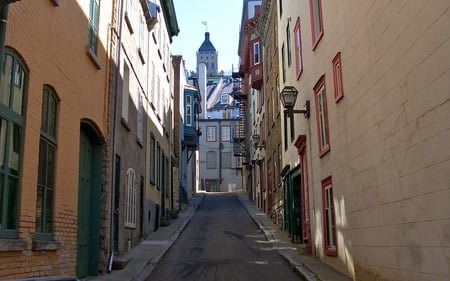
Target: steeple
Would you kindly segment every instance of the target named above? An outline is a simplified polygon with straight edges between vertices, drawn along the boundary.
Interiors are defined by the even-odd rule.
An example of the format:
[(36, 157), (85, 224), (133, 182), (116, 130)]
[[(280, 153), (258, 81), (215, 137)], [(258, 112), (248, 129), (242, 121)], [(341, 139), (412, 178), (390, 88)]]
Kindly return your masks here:
[(210, 34), (209, 32), (205, 32), (205, 39), (202, 44), (198, 50), (198, 52), (216, 52), (216, 50), (212, 43), (211, 44), (210, 38)]

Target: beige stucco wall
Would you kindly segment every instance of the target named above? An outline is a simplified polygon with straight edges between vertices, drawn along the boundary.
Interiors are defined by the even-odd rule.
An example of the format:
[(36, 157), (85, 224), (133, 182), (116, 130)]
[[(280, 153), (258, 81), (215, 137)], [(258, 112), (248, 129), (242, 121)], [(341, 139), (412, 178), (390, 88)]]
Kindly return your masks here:
[[(294, 23), (298, 15), (301, 21), (304, 70), (298, 82), (294, 79), (295, 63), (288, 72), (287, 83), (293, 83), (300, 93), (296, 108), (301, 108), (303, 98), (310, 99), (312, 107), (311, 118), (307, 120), (301, 115), (296, 116), (296, 134), (307, 134), (311, 214), (315, 223), (312, 228), (314, 253), (328, 263), (358, 280), (449, 280), (450, 240), (449, 236), (450, 222), (450, 105), (449, 101), (450, 71), (450, 28), (450, 3), (446, 1), (361, 1), (322, 1), (324, 25), (324, 36), (312, 52), (309, 2), (304, 0), (300, 5), (294, 1), (285, 1), (279, 27), (280, 43), (284, 40), (287, 18), (291, 16)], [(338, 242), (338, 257), (324, 256), (323, 245), (321, 180), (332, 175)], [(319, 158), (313, 87), (323, 73), (325, 78), (331, 151)], [(334, 99), (332, 60), (338, 51), (342, 53), (344, 98), (336, 103)], [(283, 156), (283, 163), (296, 163), (295, 149), (292, 145)]]

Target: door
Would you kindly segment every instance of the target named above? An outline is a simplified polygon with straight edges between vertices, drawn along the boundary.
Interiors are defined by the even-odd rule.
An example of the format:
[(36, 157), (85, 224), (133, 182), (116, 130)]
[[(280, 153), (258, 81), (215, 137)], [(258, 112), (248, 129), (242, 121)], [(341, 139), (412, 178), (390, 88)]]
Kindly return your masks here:
[(99, 187), (96, 183), (99, 181), (95, 178), (94, 170), (97, 165), (94, 153), (94, 146), (86, 133), (82, 129), (80, 134), (79, 169), (78, 205), (77, 240), (77, 262), (76, 273), (79, 278), (98, 273), (97, 260), (98, 262), (99, 234)]

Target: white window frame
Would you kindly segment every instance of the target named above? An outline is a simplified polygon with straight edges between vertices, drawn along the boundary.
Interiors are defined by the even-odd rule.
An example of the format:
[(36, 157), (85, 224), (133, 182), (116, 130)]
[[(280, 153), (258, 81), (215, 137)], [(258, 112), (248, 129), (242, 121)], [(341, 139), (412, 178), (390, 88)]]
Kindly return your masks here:
[(231, 141), (231, 126), (229, 125), (223, 125), (225, 126), (221, 126), (221, 141), (223, 141), (227, 142)]
[(186, 96), (186, 125), (188, 126), (192, 126), (192, 111), (191, 96), (187, 95), (189, 96)]
[(125, 227), (134, 228), (136, 228), (136, 202), (137, 204), (136, 196), (137, 192), (136, 181), (136, 176), (134, 170), (130, 168), (127, 172), (126, 179), (125, 202)]
[(217, 130), (216, 126), (208, 126), (206, 127), (207, 135), (206, 133), (207, 142), (216, 142), (217, 140), (217, 134), (216, 130)]
[(259, 42), (255, 42), (253, 45), (253, 55), (254, 65), (256, 65), (260, 63), (260, 47)]

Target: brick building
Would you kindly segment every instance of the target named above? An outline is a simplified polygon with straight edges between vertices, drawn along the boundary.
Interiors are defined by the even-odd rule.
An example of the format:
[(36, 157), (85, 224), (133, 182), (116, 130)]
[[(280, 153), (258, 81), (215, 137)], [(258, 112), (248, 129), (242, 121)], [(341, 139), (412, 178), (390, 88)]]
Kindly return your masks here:
[[(11, 278), (56, 275), (83, 275), (98, 271), (100, 239), (100, 210), (102, 186), (102, 156), (107, 134), (106, 105), (108, 59), (107, 42), (112, 7), (110, 2), (104, 1), (101, 10), (94, 9), (88, 1), (66, 1), (58, 5), (59, 1), (20, 1), (10, 5), (7, 17), (4, 66), (1, 78), (1, 145), (5, 153), (1, 154), (2, 160), (1, 176), (0, 199), (0, 279)], [(93, 6), (97, 5), (99, 1), (90, 1)], [(89, 214), (89, 220), (81, 219)]]

